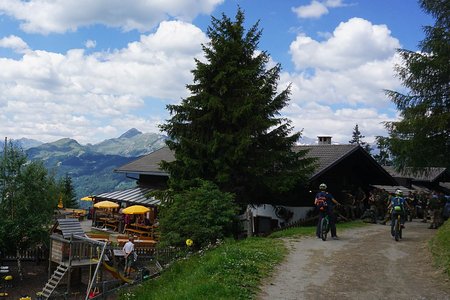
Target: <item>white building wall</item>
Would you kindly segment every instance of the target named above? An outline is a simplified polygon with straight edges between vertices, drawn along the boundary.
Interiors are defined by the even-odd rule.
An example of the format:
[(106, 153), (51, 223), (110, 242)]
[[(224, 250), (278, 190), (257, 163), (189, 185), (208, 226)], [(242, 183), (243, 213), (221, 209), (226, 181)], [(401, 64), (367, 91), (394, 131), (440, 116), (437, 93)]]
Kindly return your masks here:
[[(273, 219), (277, 219), (279, 223), (286, 223), (286, 220), (278, 217), (275, 212), (275, 207), (278, 206), (273, 206), (269, 204), (259, 205), (254, 207), (250, 205), (249, 210), (252, 212), (252, 216), (255, 217), (259, 216), (270, 217)], [(287, 223), (293, 223), (299, 220), (306, 218), (308, 211), (312, 210), (312, 207), (299, 207), (281, 206), (292, 212), (293, 214), (292, 218), (287, 221)]]

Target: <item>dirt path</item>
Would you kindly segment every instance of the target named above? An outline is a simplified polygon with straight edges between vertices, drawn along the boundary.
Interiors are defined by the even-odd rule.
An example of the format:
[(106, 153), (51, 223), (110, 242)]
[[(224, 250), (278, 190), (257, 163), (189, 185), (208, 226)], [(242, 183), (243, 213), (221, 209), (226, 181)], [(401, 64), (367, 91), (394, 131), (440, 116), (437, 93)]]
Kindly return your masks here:
[(285, 261), (277, 270), (275, 275), (263, 287), (257, 299), (365, 299), (440, 299), (450, 299), (450, 281), (440, 272), (433, 268), (431, 261), (431, 257), (427, 248), (427, 242), (435, 231), (427, 228), (427, 224), (415, 221), (407, 223), (403, 241), (397, 242), (390, 238), (389, 226), (376, 225), (340, 232), (338, 227), (338, 234), (341, 240), (328, 240), (324, 242), (317, 238), (287, 239), (285, 241), (290, 249), (290, 253)]

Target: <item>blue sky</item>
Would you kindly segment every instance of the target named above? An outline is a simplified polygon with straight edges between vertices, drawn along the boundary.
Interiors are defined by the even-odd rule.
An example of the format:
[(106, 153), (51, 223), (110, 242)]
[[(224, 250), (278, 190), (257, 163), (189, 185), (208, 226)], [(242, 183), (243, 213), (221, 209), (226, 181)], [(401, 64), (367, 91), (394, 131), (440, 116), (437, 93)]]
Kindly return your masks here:
[(259, 48), (268, 52), (272, 58), (270, 64), (281, 63), (283, 69), (279, 81), (280, 90), (291, 84), (291, 102), (281, 113), (292, 121), (295, 130), (303, 130), (303, 135), (314, 139), (318, 135), (332, 135), (335, 142), (347, 143), (356, 123), (368, 142), (372, 142), (375, 135), (386, 135), (382, 122), (396, 119), (398, 115), (394, 107), (383, 93), (383, 89), (401, 90), (401, 85), (394, 75), (393, 66), (400, 61), (394, 49), (399, 48), (415, 50), (424, 36), (421, 26), (433, 24), (432, 18), (422, 12), (416, 0), (211, 0), (130, 0), (1, 0), (0, 6), (0, 135), (15, 139), (23, 137), (49, 142), (65, 137), (73, 138), (83, 144), (94, 143), (117, 136), (133, 127), (145, 132), (158, 132), (158, 125), (170, 117), (164, 106), (176, 103), (188, 95), (185, 85), (192, 83), (191, 70), (195, 68), (194, 58), (202, 59), (201, 43), (208, 43), (206, 31), (212, 16), (219, 17), (222, 12), (233, 18), (239, 5), (245, 11), (247, 28), (259, 20), (263, 33)]

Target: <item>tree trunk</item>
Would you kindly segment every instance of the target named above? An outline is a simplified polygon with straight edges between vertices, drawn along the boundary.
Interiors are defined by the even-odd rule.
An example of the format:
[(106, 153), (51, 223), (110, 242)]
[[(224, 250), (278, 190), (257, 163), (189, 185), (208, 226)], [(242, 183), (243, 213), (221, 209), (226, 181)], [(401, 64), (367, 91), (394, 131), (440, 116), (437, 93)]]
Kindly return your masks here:
[(21, 261), (21, 257), (19, 248), (17, 248), (16, 253), (17, 263), (19, 279), (22, 280), (23, 280), (22, 266)]

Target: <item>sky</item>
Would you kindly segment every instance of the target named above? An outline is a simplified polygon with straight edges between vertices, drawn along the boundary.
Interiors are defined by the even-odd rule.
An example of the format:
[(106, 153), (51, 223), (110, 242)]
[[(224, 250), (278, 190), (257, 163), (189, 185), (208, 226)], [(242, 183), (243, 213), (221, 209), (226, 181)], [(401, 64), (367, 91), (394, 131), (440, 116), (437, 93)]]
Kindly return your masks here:
[(158, 126), (171, 117), (165, 105), (179, 103), (190, 94), (185, 85), (193, 83), (192, 70), (196, 68), (194, 58), (203, 59), (202, 44), (208, 44), (206, 32), (212, 17), (220, 18), (222, 13), (233, 19), (239, 6), (245, 12), (247, 30), (259, 20), (259, 26), (263, 31), (258, 50), (267, 51), (271, 59), (267, 67), (280, 63), (282, 68), (278, 85), (280, 91), (291, 85), (290, 103), (279, 112), (291, 121), (295, 131), (303, 131), (303, 136), (315, 139), (319, 135), (333, 136), (333, 142), (348, 143), (357, 123), (365, 141), (372, 143), (377, 135), (387, 136), (383, 122), (396, 120), (399, 116), (395, 107), (385, 95), (384, 90), (404, 91), (400, 81), (395, 77), (394, 66), (401, 63), (395, 49), (401, 48), (417, 51), (419, 42), (424, 38), (423, 26), (433, 24), (433, 19), (422, 11), (417, 0), (159, 0), (0, 0), (0, 136), (15, 139), (24, 137), (49, 143), (66, 137), (75, 139), (82, 144), (95, 143), (119, 136), (130, 128), (136, 128), (143, 132), (160, 132)]

